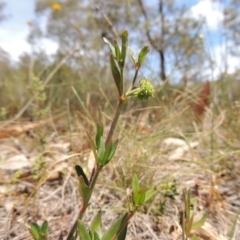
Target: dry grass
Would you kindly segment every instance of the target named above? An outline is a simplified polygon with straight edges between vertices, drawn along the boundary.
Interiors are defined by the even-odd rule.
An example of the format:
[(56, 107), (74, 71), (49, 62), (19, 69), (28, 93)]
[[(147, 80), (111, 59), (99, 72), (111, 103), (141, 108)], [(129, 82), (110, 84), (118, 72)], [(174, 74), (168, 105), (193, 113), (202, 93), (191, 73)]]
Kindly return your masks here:
[[(154, 187), (158, 194), (136, 214), (129, 224), (127, 240), (152, 239), (169, 240), (181, 239), (180, 215), (183, 210), (182, 189), (190, 188), (193, 196), (197, 197), (198, 203), (197, 218), (205, 212), (209, 215), (207, 221), (202, 228), (194, 231), (202, 239), (240, 239), (240, 224), (239, 220), (240, 208), (240, 152), (239, 148), (240, 108), (239, 102), (235, 102), (239, 95), (237, 81), (233, 82), (236, 76), (225, 76), (226, 82), (216, 82), (214, 92), (209, 81), (202, 86), (194, 85), (182, 92), (180, 88), (170, 89), (170, 94), (159, 92), (154, 100), (141, 104), (131, 100), (125, 108), (114, 137), (121, 140), (113, 161), (108, 164), (100, 176), (83, 222), (90, 222), (100, 208), (103, 212), (103, 224), (105, 231), (118, 215), (128, 210), (128, 200), (127, 189), (131, 187), (131, 182), (134, 174), (138, 175), (142, 186), (149, 188)], [(0, 123), (0, 239), (31, 239), (28, 228), (32, 221), (41, 223), (46, 219), (50, 224), (49, 240), (65, 239), (78, 214), (81, 203), (78, 192), (77, 178), (74, 168), (75, 164), (80, 164), (86, 173), (91, 174), (93, 158), (85, 132), (86, 128), (93, 136), (95, 129), (95, 122), (100, 121), (107, 131), (114, 112), (115, 86), (107, 68), (98, 67), (99, 59), (81, 61), (75, 70), (64, 62), (78, 49), (74, 49), (60, 62), (25, 63), (17, 69), (9, 68), (2, 80), (2, 95), (0, 99), (0, 119), (5, 120), (17, 116), (13, 121)], [(46, 111), (36, 117), (36, 113), (46, 110), (52, 105), (54, 109), (66, 107), (68, 114), (56, 121), (52, 118), (47, 121)], [(34, 87), (32, 80), (33, 72), (37, 75), (40, 86)], [(29, 120), (18, 119), (29, 115), (35, 120), (41, 118), (36, 124)], [(42, 93), (47, 99), (38, 98)], [(73, 88), (77, 94), (73, 94)]]
[[(207, 223), (197, 233), (201, 239), (240, 239), (240, 224), (239, 220), (240, 202), (240, 153), (239, 146), (240, 142), (236, 129), (240, 127), (238, 119), (239, 109), (234, 105), (236, 113), (229, 121), (229, 109), (220, 108), (213, 112), (213, 107), (205, 109), (201, 117), (201, 121), (197, 121), (188, 99), (183, 95), (181, 102), (174, 99), (170, 103), (162, 104), (155, 101), (155, 107), (136, 107), (129, 112), (127, 108), (121, 117), (115, 137), (120, 139), (119, 147), (113, 160), (105, 169), (100, 177), (84, 221), (89, 222), (100, 208), (103, 212), (103, 220), (105, 229), (113, 222), (117, 215), (128, 209), (128, 201), (127, 188), (131, 187), (131, 179), (136, 173), (144, 187), (156, 187), (157, 194), (152, 201), (143, 208), (133, 219), (129, 224), (128, 239), (181, 239), (181, 230), (179, 226), (179, 215), (182, 210), (182, 188), (192, 188), (192, 194), (198, 198), (198, 215), (208, 212)], [(1, 173), (0, 184), (1, 197), (0, 204), (0, 239), (31, 239), (28, 233), (28, 228), (31, 221), (41, 222), (45, 220), (49, 220), (50, 230), (49, 239), (64, 239), (76, 217), (81, 203), (77, 187), (77, 178), (73, 168), (77, 162), (90, 174), (93, 159), (85, 133), (85, 127), (94, 133), (94, 123), (85, 112), (79, 112), (75, 111), (55, 122), (44, 126), (39, 129), (32, 129), (30, 133), (1, 140), (0, 144), (1, 160), (0, 169)], [(101, 120), (106, 126), (106, 131), (111, 118), (111, 109), (95, 109), (91, 106), (96, 118), (100, 116)]]

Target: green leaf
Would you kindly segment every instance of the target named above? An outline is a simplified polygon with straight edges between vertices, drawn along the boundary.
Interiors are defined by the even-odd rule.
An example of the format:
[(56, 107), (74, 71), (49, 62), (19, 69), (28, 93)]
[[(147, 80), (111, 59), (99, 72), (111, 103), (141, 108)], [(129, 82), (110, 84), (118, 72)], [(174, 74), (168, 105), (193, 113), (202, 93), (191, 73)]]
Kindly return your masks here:
[(78, 233), (80, 237), (81, 240), (91, 240), (91, 238), (88, 232), (86, 227), (83, 223), (82, 221), (78, 221)]
[[(127, 224), (127, 221), (128, 213), (123, 214), (125, 215), (119, 217), (116, 221), (105, 233), (102, 237), (101, 240), (110, 240), (115, 239), (120, 235), (121, 237), (121, 232), (125, 230), (124, 228)], [(120, 238), (119, 240), (121, 240)]]
[(111, 152), (112, 144), (111, 142), (110, 142), (107, 147), (105, 151), (104, 156), (102, 160), (102, 163), (104, 167), (108, 161), (109, 156)]
[(144, 189), (138, 189), (137, 191), (133, 192), (133, 202), (134, 206), (138, 206), (143, 204), (145, 201), (146, 194), (146, 190)]
[(96, 148), (96, 146), (88, 131), (86, 129), (87, 136), (91, 145), (92, 150), (95, 158), (96, 163), (98, 164), (98, 158)]
[(76, 164), (75, 169), (78, 175), (79, 176), (77, 177), (82, 176), (84, 181), (87, 186), (89, 186), (89, 182), (88, 179), (83, 170), (82, 167), (81, 168), (78, 164), (77, 166)]
[(110, 155), (109, 155), (106, 163), (108, 163), (113, 157), (116, 151), (116, 149), (118, 144), (118, 140), (115, 141), (115, 142), (111, 144), (111, 148)]
[(192, 224), (192, 229), (196, 229), (202, 227), (204, 224), (207, 218), (207, 214), (204, 214), (202, 218), (201, 219), (197, 221)]
[(100, 140), (98, 152), (98, 158), (100, 166), (104, 166), (104, 162), (103, 162), (106, 149), (105, 148), (105, 142), (103, 138), (104, 137), (100, 137)]
[(133, 192), (136, 192), (139, 188), (139, 181), (137, 175), (134, 175), (132, 182), (132, 188)]
[(192, 229), (193, 221), (193, 216), (189, 219), (188, 220), (186, 223), (186, 236), (188, 237), (189, 236)]
[(118, 236), (117, 240), (125, 240), (127, 234), (128, 222), (124, 225), (124, 227), (123, 228)]
[(35, 240), (38, 240), (40, 237), (41, 231), (40, 227), (37, 223), (33, 222), (31, 224), (31, 229), (30, 227), (29, 231)]
[(140, 68), (146, 56), (150, 50), (150, 47), (148, 46), (144, 46), (140, 52), (138, 58), (138, 62), (137, 63)]
[(97, 125), (97, 132), (95, 140), (97, 150), (98, 148), (99, 150), (100, 140), (100, 139), (103, 135), (103, 127), (99, 122)]
[(197, 197), (192, 197), (190, 202), (191, 204), (191, 208), (193, 212), (196, 212), (197, 211), (197, 207), (198, 199)]
[[(93, 236), (95, 235), (96, 232), (98, 236), (102, 236), (102, 224), (101, 215), (102, 215), (101, 211), (99, 211), (92, 221), (90, 228), (90, 230)], [(93, 239), (95, 240), (95, 238)]]
[(122, 34), (122, 46), (121, 57), (122, 63), (121, 61), (122, 65), (121, 63), (121, 69), (123, 70), (125, 63), (127, 53), (128, 45), (128, 32), (126, 31), (125, 30)]
[(113, 55), (112, 53), (110, 56), (110, 62), (112, 74), (114, 80), (118, 90), (120, 97), (122, 94), (123, 90), (123, 86), (120, 72)]
[(48, 222), (46, 221), (44, 221), (41, 227), (41, 232), (45, 234), (46, 237), (48, 234)]
[(149, 189), (146, 193), (145, 200), (146, 203), (156, 192), (157, 191), (153, 189)]
[(111, 160), (115, 153), (117, 147), (118, 141), (117, 139), (114, 143), (110, 143), (107, 148), (105, 152), (105, 154), (103, 160), (104, 166)]
[(137, 61), (137, 60), (134, 55), (134, 51), (128, 47), (128, 53), (130, 56), (132, 60), (135, 67), (136, 67)]
[(183, 192), (184, 203), (186, 215), (186, 219), (187, 217), (189, 220), (191, 213), (191, 201), (190, 190), (188, 190), (184, 189)]
[(191, 240), (198, 240), (198, 237), (195, 235), (191, 237)]
[(83, 204), (86, 205), (88, 204), (90, 198), (92, 193), (92, 189), (89, 188), (86, 184), (83, 178), (83, 176), (79, 176), (79, 191), (82, 198)]
[(47, 237), (45, 233), (41, 233), (39, 240), (47, 240)]
[(112, 44), (108, 41), (108, 38), (107, 40), (104, 36), (103, 39), (103, 41), (108, 44), (109, 47), (111, 52), (112, 53), (114, 57), (116, 57), (115, 54), (115, 49)]
[(100, 240), (100, 238), (97, 232), (94, 232), (92, 236), (91, 234), (92, 238), (92, 240)]
[(118, 63), (120, 62), (121, 58), (121, 54), (120, 49), (118, 43), (116, 39), (114, 39), (115, 54), (115, 57)]

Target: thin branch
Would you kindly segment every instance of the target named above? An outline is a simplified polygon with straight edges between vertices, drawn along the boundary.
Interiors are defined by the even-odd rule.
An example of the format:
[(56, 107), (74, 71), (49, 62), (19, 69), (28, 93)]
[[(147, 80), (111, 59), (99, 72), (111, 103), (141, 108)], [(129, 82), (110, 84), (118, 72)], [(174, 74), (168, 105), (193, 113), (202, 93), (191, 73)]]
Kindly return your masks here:
[(107, 23), (110, 27), (112, 31), (116, 38), (120, 37), (119, 36), (119, 35), (112, 22), (109, 18), (103, 11), (104, 10), (100, 9), (96, 4), (96, 9), (100, 11), (102, 14)]
[[(154, 42), (150, 34), (150, 31), (148, 27), (146, 27), (146, 34), (149, 41), (154, 48), (158, 51), (158, 47), (157, 46)], [(138, 0), (139, 4), (141, 10), (143, 15), (144, 15), (145, 21), (148, 22), (148, 19), (147, 14), (143, 5), (142, 0)]]

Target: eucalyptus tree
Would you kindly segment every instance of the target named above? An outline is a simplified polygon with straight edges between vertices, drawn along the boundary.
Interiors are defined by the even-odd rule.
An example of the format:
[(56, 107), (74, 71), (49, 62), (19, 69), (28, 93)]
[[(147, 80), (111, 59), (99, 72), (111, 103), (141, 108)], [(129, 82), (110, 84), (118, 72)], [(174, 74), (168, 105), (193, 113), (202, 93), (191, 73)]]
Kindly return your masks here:
[[(111, 41), (113, 38), (117, 38), (119, 33), (124, 29), (128, 29), (133, 43), (136, 49), (144, 43), (150, 43), (153, 50), (148, 63), (148, 68), (158, 80), (174, 82), (183, 82), (185, 86), (192, 79), (198, 80), (200, 77), (199, 71), (204, 64), (204, 46), (201, 34), (203, 22), (191, 15), (190, 8), (173, 0), (160, 1), (133, 0), (103, 1), (65, 0), (58, 3), (48, 0), (36, 0), (36, 14), (42, 17), (46, 22), (46, 28), (40, 31), (47, 37), (54, 39), (59, 45), (59, 56), (66, 54), (67, 51), (77, 45), (80, 47), (78, 54), (75, 54), (74, 63), (77, 67), (79, 71), (83, 71), (88, 74), (93, 72), (93, 67), (97, 76), (101, 75), (105, 72), (106, 64), (102, 59), (107, 50), (103, 45), (102, 36)], [(39, 33), (32, 25), (32, 35)], [(96, 70), (97, 65), (102, 67)], [(88, 68), (90, 72), (86, 72)]]

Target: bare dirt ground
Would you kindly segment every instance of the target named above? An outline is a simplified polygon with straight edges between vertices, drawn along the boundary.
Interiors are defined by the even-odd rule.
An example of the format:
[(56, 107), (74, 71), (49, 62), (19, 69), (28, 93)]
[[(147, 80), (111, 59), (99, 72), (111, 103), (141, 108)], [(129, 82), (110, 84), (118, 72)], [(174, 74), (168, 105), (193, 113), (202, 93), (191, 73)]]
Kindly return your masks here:
[[(239, 149), (228, 151), (218, 148), (210, 148), (206, 140), (210, 136), (200, 131), (190, 135), (187, 140), (170, 133), (178, 130), (173, 125), (164, 123), (164, 132), (162, 125), (149, 126), (145, 128), (137, 129), (131, 128), (126, 131), (125, 121), (122, 117), (122, 127), (119, 131), (120, 145), (113, 160), (102, 173), (83, 222), (90, 222), (93, 216), (101, 209), (103, 213), (103, 225), (105, 230), (114, 221), (119, 214), (127, 211), (128, 205), (126, 189), (131, 186), (131, 178), (136, 172), (143, 185), (157, 188), (157, 194), (145, 208), (134, 216), (129, 225), (127, 239), (182, 239), (179, 218), (183, 206), (182, 197), (182, 188), (188, 188), (192, 189), (192, 195), (198, 198), (198, 210), (195, 218), (201, 217), (206, 212), (208, 216), (207, 220), (203, 227), (194, 231), (200, 239), (240, 239), (240, 156)], [(56, 126), (45, 126), (40, 129), (24, 132), (18, 136), (5, 138), (0, 140), (0, 239), (9, 240), (31, 239), (28, 229), (32, 220), (41, 224), (46, 219), (49, 223), (50, 229), (49, 240), (65, 239), (69, 230), (76, 219), (81, 203), (78, 192), (77, 179), (74, 169), (75, 164), (80, 164), (89, 175), (93, 159), (84, 131), (84, 127), (78, 123), (72, 134), (63, 130), (60, 124)], [(167, 185), (176, 181), (177, 193), (172, 198), (163, 196)], [(225, 140), (219, 137), (218, 141), (223, 145)], [(220, 123), (214, 131), (220, 131)], [(131, 121), (140, 123), (138, 118)], [(164, 206), (165, 210), (161, 213), (160, 208)], [(239, 140), (234, 145), (239, 147)]]

